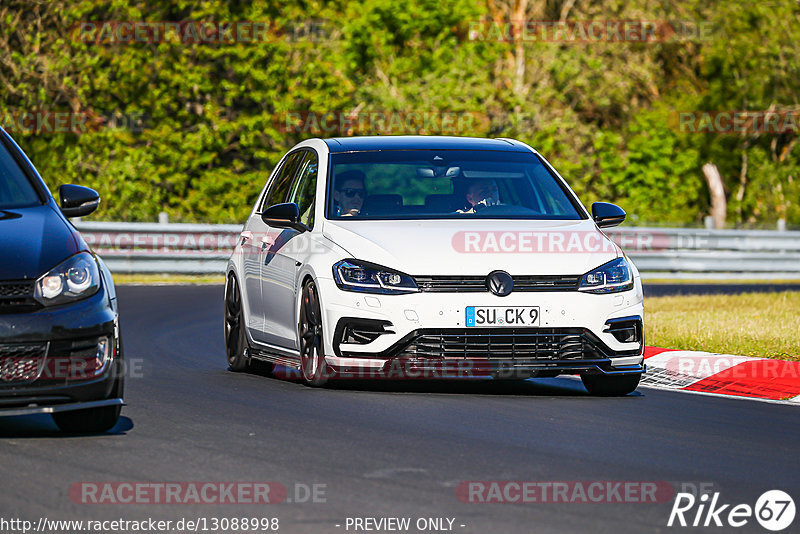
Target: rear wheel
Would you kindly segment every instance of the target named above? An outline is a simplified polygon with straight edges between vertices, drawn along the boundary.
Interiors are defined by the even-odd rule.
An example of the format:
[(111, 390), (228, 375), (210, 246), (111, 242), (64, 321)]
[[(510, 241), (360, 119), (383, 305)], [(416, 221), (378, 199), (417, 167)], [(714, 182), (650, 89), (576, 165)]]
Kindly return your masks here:
[(303, 287), (301, 299), (298, 328), (298, 334), (301, 364), (301, 372), (304, 382), (308, 385), (314, 387), (321, 387), (327, 382), (329, 373), (323, 354), (323, 333), (322, 314), (316, 287), (314, 281), (308, 281)]
[(227, 279), (225, 295), (225, 343), (227, 360), (231, 370), (236, 372), (243, 371), (248, 368), (248, 358), (246, 353), (248, 346), (244, 326), (244, 320), (242, 306), (241, 292), (235, 276), (231, 274)]
[(634, 391), (637, 387), (642, 376), (639, 372), (634, 374), (608, 375), (585, 374), (581, 376), (582, 381), (588, 392), (593, 395), (602, 396), (624, 396)]

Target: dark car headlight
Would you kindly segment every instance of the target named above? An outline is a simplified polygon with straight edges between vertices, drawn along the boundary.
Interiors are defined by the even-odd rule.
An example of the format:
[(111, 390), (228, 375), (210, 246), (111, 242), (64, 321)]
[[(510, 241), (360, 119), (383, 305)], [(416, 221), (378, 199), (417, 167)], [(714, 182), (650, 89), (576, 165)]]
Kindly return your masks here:
[(586, 292), (598, 294), (604, 294), (625, 291), (633, 289), (634, 285), (632, 273), (630, 266), (625, 258), (618, 258), (584, 274), (580, 281), (579, 290)]
[(46, 306), (55, 305), (78, 300), (89, 297), (97, 292), (100, 286), (100, 276), (97, 263), (92, 255), (87, 252), (81, 252), (69, 258), (42, 276), (36, 281), (34, 297), (37, 301)]
[(419, 291), (417, 284), (411, 276), (377, 265), (362, 261), (349, 259), (337, 262), (333, 267), (333, 275), (338, 287), (343, 290), (385, 294), (399, 294)]

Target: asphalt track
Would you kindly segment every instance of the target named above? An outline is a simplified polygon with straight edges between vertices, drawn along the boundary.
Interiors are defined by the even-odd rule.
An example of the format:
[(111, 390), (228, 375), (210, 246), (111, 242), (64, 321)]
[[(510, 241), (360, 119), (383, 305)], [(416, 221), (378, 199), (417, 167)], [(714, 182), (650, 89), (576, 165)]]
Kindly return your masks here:
[[(800, 498), (798, 407), (640, 388), (636, 394), (618, 399), (591, 398), (572, 378), (543, 379), (510, 385), (499, 383), (341, 383), (330, 389), (317, 389), (259, 374), (237, 374), (227, 370), (222, 347), (222, 286), (128, 287), (118, 288), (129, 371), (123, 417), (110, 435), (62, 437), (45, 415), (0, 419), (0, 518), (101, 519), (278, 517), (281, 532), (344, 533), (347, 517), (385, 517), (454, 518), (453, 531), (468, 533), (590, 532), (594, 533), (692, 531), (666, 527), (673, 500), (655, 503), (478, 504), (459, 501), (455, 490), (462, 481), (664, 481), (676, 488), (711, 484), (723, 503), (754, 505), (760, 493), (776, 488)], [(325, 484), (324, 502), (261, 505), (137, 504), (80, 504), (70, 499), (69, 486), (84, 481), (276, 481), (286, 486), (292, 499), (295, 485)], [(764, 532), (752, 517), (743, 531)]]

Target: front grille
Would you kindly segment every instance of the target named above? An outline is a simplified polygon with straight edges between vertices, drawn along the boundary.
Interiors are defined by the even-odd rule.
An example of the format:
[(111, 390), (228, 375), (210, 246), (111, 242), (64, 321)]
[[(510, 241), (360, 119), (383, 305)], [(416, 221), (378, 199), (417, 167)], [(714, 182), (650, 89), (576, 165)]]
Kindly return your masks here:
[(451, 329), (421, 330), (416, 333), (399, 352), (396, 356), (421, 358), (470, 359), (478, 358), (493, 361), (514, 361), (595, 360), (609, 358), (602, 343), (586, 329), (575, 328), (569, 329), (516, 328), (496, 329)]
[(39, 378), (43, 370), (48, 348), (48, 343), (21, 343), (17, 344), (0, 344), (0, 385), (13, 385), (19, 383), (31, 382)]
[(33, 299), (35, 282), (31, 281), (17, 281), (13, 282), (0, 282), (0, 314), (7, 313), (16, 313), (36, 310), (41, 306)]
[(32, 282), (0, 282), (0, 298), (6, 298), (25, 297), (33, 295), (34, 283)]
[[(422, 292), (483, 292), (488, 291), (486, 284), (486, 276), (481, 275), (477, 276), (447, 275), (449, 276), (413, 276)], [(580, 276), (566, 275), (522, 275), (512, 277), (514, 282), (513, 291), (529, 292), (534, 291), (577, 291)]]

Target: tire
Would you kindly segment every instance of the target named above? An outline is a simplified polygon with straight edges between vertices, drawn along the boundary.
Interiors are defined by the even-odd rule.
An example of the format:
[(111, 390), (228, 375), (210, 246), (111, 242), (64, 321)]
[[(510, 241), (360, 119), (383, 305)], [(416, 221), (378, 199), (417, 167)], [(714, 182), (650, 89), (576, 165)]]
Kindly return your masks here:
[(323, 355), (323, 326), (321, 309), (315, 283), (311, 280), (304, 284), (302, 291), (298, 325), (298, 335), (301, 365), (301, 375), (305, 384), (312, 387), (320, 387), (326, 385), (330, 372)]
[(225, 326), (224, 330), (226, 355), (228, 364), (231, 371), (240, 372), (247, 369), (249, 363), (247, 355), (249, 348), (244, 327), (244, 319), (242, 307), (241, 293), (237, 279), (234, 275), (230, 274), (227, 280), (225, 294)]
[(74, 434), (93, 434), (106, 432), (115, 426), (120, 416), (121, 410), (121, 406), (106, 406), (102, 407), (64, 412), (53, 413), (52, 417), (56, 425), (64, 432)]
[[(118, 405), (63, 412), (52, 413), (52, 419), (62, 432), (73, 434), (94, 434), (106, 432), (114, 427), (119, 419), (122, 407)], [(109, 398), (122, 398), (124, 391), (124, 379), (123, 350), (122, 339), (120, 338), (117, 358), (115, 358), (113, 371), (117, 377)]]
[(582, 381), (588, 392), (593, 395), (600, 396), (623, 396), (635, 391), (638, 386), (641, 376), (640, 372), (633, 374), (609, 375), (585, 374), (581, 376)]

